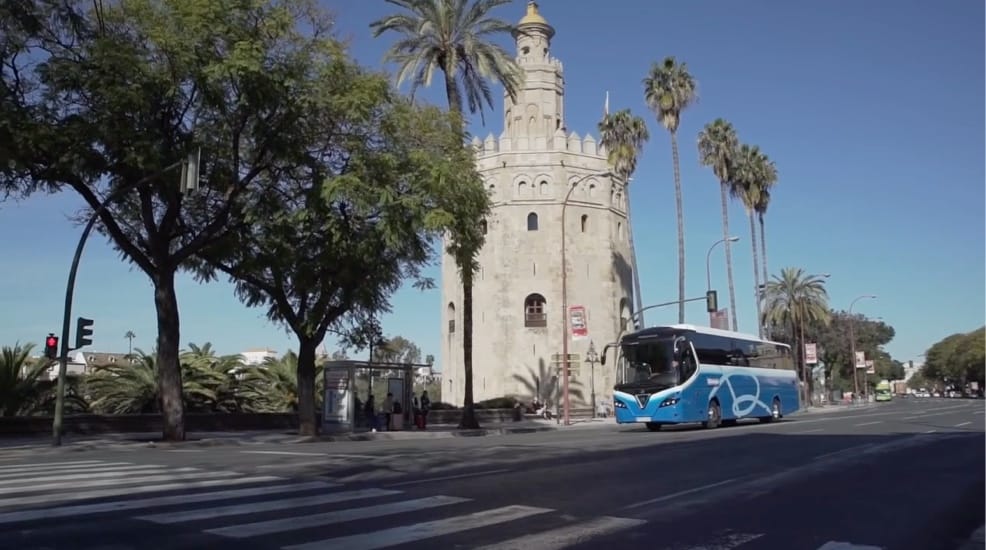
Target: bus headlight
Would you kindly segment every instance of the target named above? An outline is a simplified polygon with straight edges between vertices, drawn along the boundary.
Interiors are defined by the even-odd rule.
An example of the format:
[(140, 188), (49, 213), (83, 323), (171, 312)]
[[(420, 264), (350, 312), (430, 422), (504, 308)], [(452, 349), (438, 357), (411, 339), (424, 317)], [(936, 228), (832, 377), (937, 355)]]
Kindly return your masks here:
[(675, 405), (679, 402), (679, 398), (677, 397), (670, 397), (665, 399), (661, 402), (660, 407), (674, 406)]
[(625, 404), (622, 401), (614, 399), (614, 407), (617, 408), (627, 408)]

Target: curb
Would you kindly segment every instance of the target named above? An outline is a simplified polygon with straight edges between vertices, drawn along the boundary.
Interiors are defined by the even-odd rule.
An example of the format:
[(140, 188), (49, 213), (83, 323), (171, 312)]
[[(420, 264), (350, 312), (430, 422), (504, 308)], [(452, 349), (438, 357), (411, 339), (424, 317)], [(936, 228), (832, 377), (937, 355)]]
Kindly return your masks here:
[(957, 549), (959, 550), (982, 550), (986, 544), (986, 525), (983, 525), (973, 532), (970, 538)]

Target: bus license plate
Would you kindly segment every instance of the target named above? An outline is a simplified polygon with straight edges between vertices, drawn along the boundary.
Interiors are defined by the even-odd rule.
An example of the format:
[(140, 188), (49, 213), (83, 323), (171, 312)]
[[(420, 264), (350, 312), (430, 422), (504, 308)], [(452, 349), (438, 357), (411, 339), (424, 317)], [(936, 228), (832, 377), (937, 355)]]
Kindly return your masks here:
[(637, 417), (636, 420), (636, 422), (641, 423), (646, 422), (650, 422), (653, 420), (649, 417)]

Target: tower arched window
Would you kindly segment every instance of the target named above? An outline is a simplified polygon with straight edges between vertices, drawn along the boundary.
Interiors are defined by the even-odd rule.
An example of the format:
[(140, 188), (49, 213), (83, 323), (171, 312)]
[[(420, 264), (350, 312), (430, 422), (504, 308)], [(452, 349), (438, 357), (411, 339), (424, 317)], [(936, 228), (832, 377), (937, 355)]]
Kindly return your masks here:
[(524, 311), (525, 327), (546, 327), (546, 301), (542, 295), (535, 293), (527, 296), (524, 302)]
[(532, 212), (527, 215), (527, 231), (536, 231), (539, 229), (538, 224), (538, 216), (536, 213)]
[(539, 184), (539, 189), (540, 195), (545, 196), (549, 195), (550, 190), (548, 182), (546, 180), (542, 180)]
[(520, 181), (517, 185), (517, 190), (518, 196), (522, 197), (527, 196), (528, 192), (528, 185), (526, 181)]
[(449, 335), (450, 334), (455, 332), (455, 308), (454, 303), (450, 302), (449, 302), (447, 306), (448, 328)]
[(486, 235), (488, 230), (488, 224), (486, 220), (481, 220), (480, 224), (480, 228), (483, 235)]
[(585, 233), (587, 231), (588, 225), (588, 215), (584, 214), (583, 214), (580, 221), (581, 223), (581, 232)]

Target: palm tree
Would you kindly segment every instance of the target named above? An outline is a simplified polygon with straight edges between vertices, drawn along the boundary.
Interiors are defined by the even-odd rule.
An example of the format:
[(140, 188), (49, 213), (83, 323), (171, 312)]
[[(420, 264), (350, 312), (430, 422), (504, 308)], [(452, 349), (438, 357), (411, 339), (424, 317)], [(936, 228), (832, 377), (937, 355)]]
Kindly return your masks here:
[(735, 157), (738, 145), (738, 138), (732, 125), (721, 117), (710, 123), (699, 133), (698, 146), (700, 161), (702, 165), (711, 167), (720, 184), (722, 226), (725, 251), (732, 326), (733, 331), (738, 330), (734, 283), (733, 277), (730, 236), (728, 214), (728, 201), (727, 196), (732, 189), (735, 172)]
[[(757, 237), (754, 216), (758, 205), (763, 199), (763, 195), (777, 181), (777, 172), (774, 163), (757, 147), (744, 144), (737, 150), (736, 159), (735, 180), (731, 190), (734, 195), (739, 197), (745, 208), (749, 221), (750, 226), (755, 283), (755, 291), (758, 325), (758, 335), (763, 336), (762, 310), (760, 269), (758, 263)], [(767, 280), (764, 274), (764, 283)]]
[[(510, 97), (515, 98), (522, 81), (523, 72), (506, 50), (491, 41), (497, 35), (514, 32), (515, 28), (511, 23), (488, 16), (492, 9), (510, 2), (510, 0), (477, 0), (471, 3), (467, 0), (386, 0), (407, 12), (387, 16), (370, 24), (376, 38), (390, 30), (403, 36), (387, 51), (386, 60), (399, 64), (397, 79), (398, 86), (410, 78), (412, 93), (420, 86), (429, 86), (436, 69), (442, 71), (449, 110), (463, 122), (463, 91), (470, 113), (479, 111), (482, 117), (484, 103), (493, 110), (493, 98), (488, 81), (501, 83)], [(476, 259), (484, 239), (477, 227), (452, 233), (450, 250), (459, 268), (463, 291), (463, 339), (464, 405), (460, 427), (470, 429), (480, 427), (474, 413), (472, 362), (472, 299), (473, 279), (478, 267)]]
[(155, 355), (148, 355), (138, 348), (134, 360), (129, 365), (112, 364), (95, 367), (94, 371), (87, 379), (87, 388), (92, 398), (92, 407), (94, 411), (107, 414), (155, 413), (159, 411), (157, 373), (155, 362)]
[(674, 57), (668, 56), (660, 63), (654, 63), (647, 77), (643, 80), (645, 100), (663, 126), (671, 133), (676, 205), (678, 248), (679, 323), (685, 323), (685, 256), (684, 219), (677, 138), (677, 132), (682, 112), (696, 100), (696, 82), (688, 71), (685, 63), (678, 63)]
[(764, 295), (764, 318), (776, 326), (782, 326), (789, 330), (790, 339), (795, 351), (805, 385), (805, 402), (810, 404), (811, 388), (811, 380), (807, 374), (803, 351), (804, 347), (804, 324), (819, 323), (828, 324), (831, 314), (828, 304), (828, 296), (823, 276), (807, 274), (802, 268), (784, 268), (779, 275), (765, 284)]
[(30, 343), (22, 346), (18, 343), (13, 346), (3, 346), (0, 350), (0, 416), (19, 416), (37, 414), (42, 408), (38, 405), (42, 400), (42, 395), (49, 389), (50, 383), (43, 378), (50, 365), (48, 360), (31, 361), (30, 353), (34, 346)]
[(133, 350), (133, 341), (136, 337), (136, 335), (133, 331), (129, 330), (125, 333), (124, 338), (128, 340), (128, 358), (132, 356)]
[(754, 207), (758, 218), (760, 230), (760, 236), (762, 259), (762, 265), (763, 279), (766, 283), (768, 279), (768, 271), (764, 220), (771, 198), (770, 187), (761, 188), (758, 196), (758, 200)]
[[(297, 384), (297, 356), (292, 350), (278, 358), (266, 358), (262, 364), (246, 367), (241, 383), (240, 393), (246, 407), (257, 412), (296, 412), (298, 407)], [(324, 378), (321, 374), (324, 365), (316, 365), (316, 396), (323, 395)]]
[[(635, 304), (634, 309), (639, 313), (643, 308), (638, 265), (632, 229), (631, 206), (629, 184), (643, 146), (650, 136), (644, 119), (633, 115), (628, 108), (612, 114), (606, 113), (598, 125), (601, 143), (607, 152), (609, 162), (619, 180), (623, 183), (627, 206), (627, 225), (631, 256)], [(640, 313), (640, 325), (645, 326), (642, 313)]]

